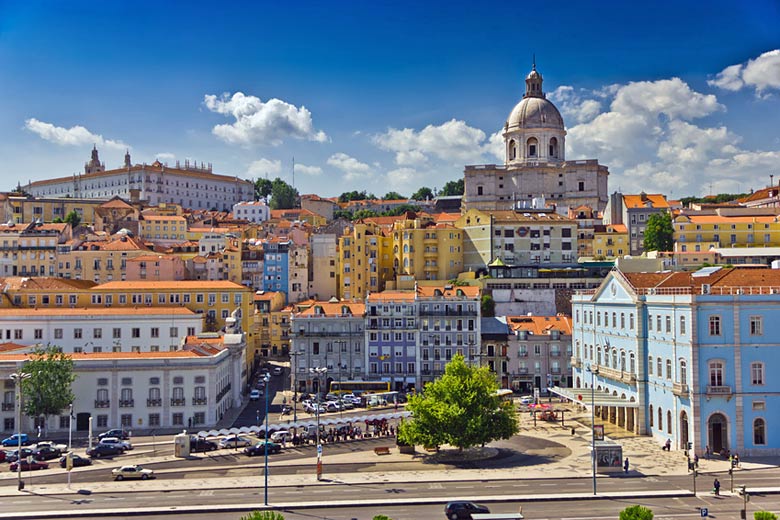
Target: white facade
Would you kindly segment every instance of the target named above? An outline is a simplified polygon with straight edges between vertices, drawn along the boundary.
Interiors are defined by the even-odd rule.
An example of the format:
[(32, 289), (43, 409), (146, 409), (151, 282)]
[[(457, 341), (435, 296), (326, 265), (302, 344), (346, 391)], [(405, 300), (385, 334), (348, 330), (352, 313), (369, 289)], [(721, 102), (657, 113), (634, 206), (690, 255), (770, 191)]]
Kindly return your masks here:
[(233, 205), (233, 217), (236, 219), (240, 219), (255, 223), (261, 223), (267, 221), (270, 217), (270, 208), (263, 202), (259, 201), (247, 202), (243, 201)]

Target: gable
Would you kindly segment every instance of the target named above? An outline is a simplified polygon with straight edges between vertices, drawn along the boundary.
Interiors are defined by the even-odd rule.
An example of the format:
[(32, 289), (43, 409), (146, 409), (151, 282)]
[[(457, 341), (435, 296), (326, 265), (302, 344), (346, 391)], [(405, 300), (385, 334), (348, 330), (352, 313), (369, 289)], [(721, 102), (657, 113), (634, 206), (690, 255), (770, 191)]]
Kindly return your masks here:
[(594, 301), (606, 302), (615, 302), (634, 303), (634, 293), (628, 287), (624, 285), (622, 281), (611, 272), (605, 281), (597, 292), (594, 298)]

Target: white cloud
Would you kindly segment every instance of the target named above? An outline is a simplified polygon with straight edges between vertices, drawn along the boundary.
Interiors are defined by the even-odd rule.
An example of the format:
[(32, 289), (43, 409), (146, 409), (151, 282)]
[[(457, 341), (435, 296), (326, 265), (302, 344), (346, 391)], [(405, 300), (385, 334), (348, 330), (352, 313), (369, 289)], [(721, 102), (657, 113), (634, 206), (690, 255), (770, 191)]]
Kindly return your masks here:
[(373, 170), (368, 164), (360, 162), (360, 161), (344, 153), (338, 152), (327, 159), (327, 164), (341, 170), (344, 174), (344, 179), (350, 181), (365, 179), (373, 175)]
[(489, 154), (496, 158), (499, 162), (503, 162), (505, 159), (505, 147), (503, 135), (503, 130), (499, 129), (489, 137), (486, 147)]
[(267, 175), (270, 177), (277, 176), (281, 173), (282, 167), (280, 160), (271, 160), (263, 158), (251, 162), (247, 170), (247, 174), (253, 176), (264, 177)]
[(694, 91), (678, 77), (667, 80), (632, 82), (618, 90), (611, 107), (613, 111), (625, 114), (641, 114), (651, 117), (657, 117), (662, 114), (670, 118), (679, 118), (688, 120), (706, 116), (724, 108), (714, 95), (706, 95)]
[(167, 152), (162, 152), (155, 154), (155, 158), (163, 162), (167, 161), (171, 161), (175, 159), (176, 158), (175, 154)]
[(36, 134), (43, 139), (62, 146), (73, 146), (96, 145), (102, 147), (117, 149), (125, 149), (131, 147), (120, 141), (106, 139), (102, 136), (91, 132), (83, 126), (78, 125), (68, 128), (60, 127), (32, 118), (25, 120), (25, 128), (30, 131)]
[(758, 57), (749, 61), (745, 64), (739, 64), (728, 66), (713, 79), (707, 82), (712, 86), (732, 91), (737, 91), (745, 87), (753, 87), (759, 96), (764, 95), (765, 91), (771, 89), (780, 89), (780, 48), (763, 53)]
[(379, 148), (396, 153), (396, 163), (403, 166), (416, 165), (426, 162), (432, 157), (449, 162), (458, 163), (471, 163), (480, 162), (486, 152), (486, 135), (482, 130), (468, 126), (464, 121), (453, 119), (440, 125), (429, 125), (418, 132), (413, 129), (407, 128), (401, 130), (392, 128), (388, 129), (385, 133), (373, 136), (373, 141)]
[(385, 192), (392, 190), (408, 196), (413, 191), (419, 189), (422, 184), (421, 180), (423, 177), (414, 168), (402, 167), (387, 172), (386, 177), (389, 190), (385, 190)]
[(561, 86), (556, 89), (547, 96), (557, 107), (561, 112), (565, 121), (573, 121), (577, 123), (582, 123), (592, 120), (601, 110), (601, 103), (594, 99), (583, 98), (582, 95), (586, 93), (584, 90), (578, 93), (570, 86)]
[(303, 175), (317, 176), (322, 174), (322, 168), (318, 166), (309, 166), (302, 164), (296, 163), (295, 168), (295, 172), (305, 174)]
[(204, 96), (204, 104), (209, 110), (235, 119), (235, 123), (216, 125), (212, 130), (213, 134), (228, 143), (246, 146), (255, 145), (280, 145), (286, 138), (290, 138), (320, 142), (325, 142), (329, 139), (325, 133), (314, 129), (311, 112), (303, 106), (298, 107), (278, 99), (271, 99), (265, 102), (254, 96), (236, 92), (231, 96), (226, 93), (220, 96), (208, 95)]

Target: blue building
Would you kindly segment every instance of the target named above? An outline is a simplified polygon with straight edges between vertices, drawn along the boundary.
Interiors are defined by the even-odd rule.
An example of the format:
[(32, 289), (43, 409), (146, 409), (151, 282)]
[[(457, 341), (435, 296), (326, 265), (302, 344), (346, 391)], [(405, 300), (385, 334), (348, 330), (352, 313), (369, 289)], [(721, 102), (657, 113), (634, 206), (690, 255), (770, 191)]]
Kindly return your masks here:
[(592, 398), (596, 412), (602, 419), (639, 434), (652, 435), (662, 444), (668, 439), (674, 448), (685, 450), (690, 443), (696, 453), (703, 454), (707, 446), (715, 452), (727, 451), (744, 455), (780, 455), (780, 437), (771, 436), (767, 411), (780, 406), (780, 383), (767, 380), (771, 369), (780, 365), (780, 270), (712, 267), (693, 272), (625, 273), (613, 270), (598, 290), (582, 291), (573, 296), (573, 376), (575, 389), (565, 394), (588, 405)]
[(263, 246), (264, 254), (262, 290), (269, 291), (281, 292), (285, 294), (286, 301), (289, 301), (289, 253), (293, 242), (287, 238), (273, 237), (261, 242)]

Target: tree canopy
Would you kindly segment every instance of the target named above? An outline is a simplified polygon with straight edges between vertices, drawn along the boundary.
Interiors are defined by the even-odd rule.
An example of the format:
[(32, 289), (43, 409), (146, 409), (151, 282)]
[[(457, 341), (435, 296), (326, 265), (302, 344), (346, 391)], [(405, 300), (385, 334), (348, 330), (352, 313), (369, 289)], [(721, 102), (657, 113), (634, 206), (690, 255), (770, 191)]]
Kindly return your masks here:
[(635, 506), (630, 506), (621, 511), (619, 515), (619, 520), (653, 520), (654, 515), (650, 509), (640, 505), (633, 505)]
[(449, 181), (445, 183), (438, 195), (441, 196), (450, 196), (463, 195), (465, 189), (464, 186), (464, 179), (462, 178), (456, 181)]
[(674, 232), (670, 213), (664, 212), (662, 213), (655, 213), (649, 216), (645, 229), (643, 246), (645, 251), (671, 251), (673, 247), (673, 236)]
[(426, 187), (422, 187), (416, 191), (411, 197), (412, 199), (420, 201), (434, 198), (433, 192), (430, 188)]
[(386, 193), (383, 198), (385, 200), (395, 200), (406, 199), (406, 197), (395, 191), (391, 191), (387, 193)]
[(481, 313), (483, 317), (495, 317), (495, 302), (491, 295), (487, 294), (483, 294), (481, 300)]
[(81, 216), (75, 210), (71, 210), (66, 216), (64, 221), (70, 224), (71, 228), (75, 229), (81, 222)]
[(338, 198), (339, 202), (346, 202), (360, 200), (372, 200), (377, 198), (373, 193), (367, 193), (365, 189), (359, 192), (354, 190), (350, 192), (345, 192), (341, 194)]
[(271, 196), (271, 201), (270, 205), (271, 209), (289, 209), (297, 207), (298, 203), (298, 191), (280, 178), (277, 177), (272, 183)]
[(47, 346), (34, 349), (29, 360), (24, 363), (21, 370), (31, 376), (23, 380), (22, 387), (24, 398), (24, 413), (30, 417), (58, 415), (74, 401), (74, 396), (71, 386), (76, 377), (73, 371), (73, 360), (69, 355), (65, 354), (57, 346)]
[(271, 180), (261, 178), (255, 181), (255, 198), (259, 200), (260, 198), (267, 199), (271, 195), (273, 188), (273, 184)]
[(398, 436), (399, 440), (411, 445), (419, 444), (429, 446), (448, 444), (462, 449), (485, 444), (495, 439), (507, 439), (519, 431), (516, 413), (511, 402), (502, 400), (495, 394), (499, 386), (489, 368), (469, 366), (462, 355), (457, 355), (446, 365), (444, 375), (435, 381), (426, 385), (422, 393), (410, 397), (407, 407), (413, 417), (399, 425)]

